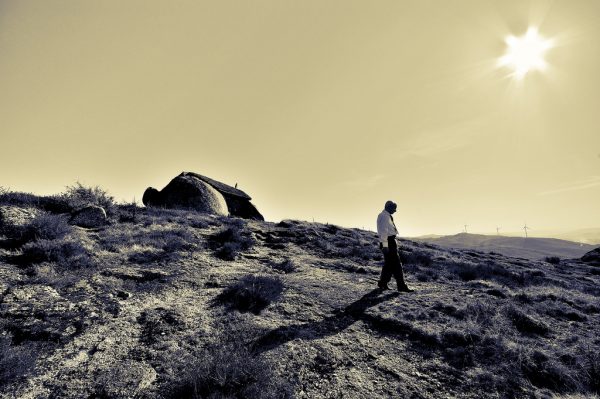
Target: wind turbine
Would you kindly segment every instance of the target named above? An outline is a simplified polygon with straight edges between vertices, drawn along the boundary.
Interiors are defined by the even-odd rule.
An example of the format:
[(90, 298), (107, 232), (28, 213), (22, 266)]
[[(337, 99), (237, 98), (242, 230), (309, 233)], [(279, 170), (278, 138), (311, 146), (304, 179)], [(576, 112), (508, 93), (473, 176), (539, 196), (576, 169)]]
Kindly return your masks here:
[(523, 228), (525, 232), (525, 236), (526, 238), (528, 237), (527, 230), (530, 230), (530, 226), (529, 228), (525, 222), (525, 224)]
[(464, 233), (467, 233), (467, 229), (468, 225), (465, 224), (464, 227)]
[(499, 229), (502, 228), (498, 226), (496, 227), (497, 233), (498, 237), (499, 235)]

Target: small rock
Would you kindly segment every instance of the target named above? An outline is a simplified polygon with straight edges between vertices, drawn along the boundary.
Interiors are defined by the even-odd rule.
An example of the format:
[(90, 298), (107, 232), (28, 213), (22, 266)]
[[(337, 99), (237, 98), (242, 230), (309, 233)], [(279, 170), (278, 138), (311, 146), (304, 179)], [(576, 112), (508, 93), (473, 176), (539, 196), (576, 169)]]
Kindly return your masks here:
[(0, 206), (0, 232), (4, 229), (8, 229), (25, 225), (42, 213), (38, 209), (7, 205), (2, 205), (4, 206)]
[(581, 259), (583, 262), (596, 266), (600, 266), (600, 248), (597, 248), (593, 250), (586, 253)]
[(163, 279), (168, 277), (170, 275), (168, 273), (158, 269), (146, 269), (127, 267), (120, 267), (122, 268), (111, 270), (106, 270), (101, 273), (105, 276), (110, 276), (124, 280), (131, 280), (140, 283), (157, 280)]
[(116, 295), (119, 298), (123, 299), (127, 299), (131, 297), (131, 293), (124, 291), (119, 290)]
[(71, 218), (70, 223), (77, 226), (87, 228), (96, 228), (104, 226), (107, 222), (107, 216), (106, 211), (102, 207), (94, 205), (90, 205), (79, 210), (74, 213)]

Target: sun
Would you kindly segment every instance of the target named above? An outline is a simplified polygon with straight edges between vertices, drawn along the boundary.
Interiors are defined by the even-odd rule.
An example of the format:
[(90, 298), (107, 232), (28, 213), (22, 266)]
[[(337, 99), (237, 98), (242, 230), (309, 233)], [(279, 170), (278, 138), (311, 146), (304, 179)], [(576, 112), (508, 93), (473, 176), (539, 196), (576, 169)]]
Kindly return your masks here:
[(524, 36), (518, 38), (513, 36), (508, 36), (505, 41), (507, 45), (506, 53), (499, 60), (499, 65), (503, 67), (507, 67), (513, 70), (512, 76), (519, 80), (524, 78), (528, 72), (537, 70), (542, 71), (546, 69), (547, 64), (544, 58), (546, 51), (552, 47), (554, 41), (546, 39), (539, 35), (537, 28), (531, 26)]

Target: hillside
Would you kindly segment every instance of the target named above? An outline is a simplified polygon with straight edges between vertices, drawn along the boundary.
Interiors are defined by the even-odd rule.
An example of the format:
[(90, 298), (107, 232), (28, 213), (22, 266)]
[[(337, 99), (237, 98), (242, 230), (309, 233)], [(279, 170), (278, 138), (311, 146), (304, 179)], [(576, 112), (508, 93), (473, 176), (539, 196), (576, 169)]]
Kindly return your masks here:
[(448, 248), (472, 249), (489, 252), (496, 252), (507, 256), (524, 258), (534, 260), (543, 259), (547, 257), (558, 257), (562, 259), (570, 259), (579, 258), (596, 247), (588, 244), (584, 244), (553, 238), (495, 236), (464, 233), (460, 233), (455, 235), (435, 237), (417, 237), (412, 239), (421, 242), (426, 242)]
[(556, 234), (552, 236), (554, 237), (566, 240), (594, 245), (600, 245), (600, 228), (588, 228), (586, 229), (582, 229)]
[(110, 206), (108, 226), (89, 230), (69, 225), (67, 215), (36, 210), (45, 201), (28, 201), (16, 205), (25, 209), (23, 225), (4, 224), (0, 265), (0, 393), (5, 398), (187, 398), (195, 397), (300, 398), (397, 398), (566, 397), (576, 393), (589, 398), (600, 391), (600, 269), (575, 260), (556, 264), (521, 260), (484, 252), (446, 248), (405, 240), (401, 241), (407, 279), (416, 292), (405, 294), (374, 289), (382, 261), (373, 232), (298, 221), (274, 223), (213, 216), (193, 212), (139, 208), (134, 205)]

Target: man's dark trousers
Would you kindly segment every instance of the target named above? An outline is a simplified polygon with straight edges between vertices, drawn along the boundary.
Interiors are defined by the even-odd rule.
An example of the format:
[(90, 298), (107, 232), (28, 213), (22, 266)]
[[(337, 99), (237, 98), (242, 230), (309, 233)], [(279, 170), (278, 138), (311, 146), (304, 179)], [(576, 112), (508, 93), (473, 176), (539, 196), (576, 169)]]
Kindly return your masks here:
[(380, 278), (380, 285), (387, 285), (393, 274), (399, 288), (406, 286), (401, 262), (399, 256), (396, 240), (394, 236), (388, 236), (388, 248), (387, 255), (384, 251), (384, 266), (383, 266)]

